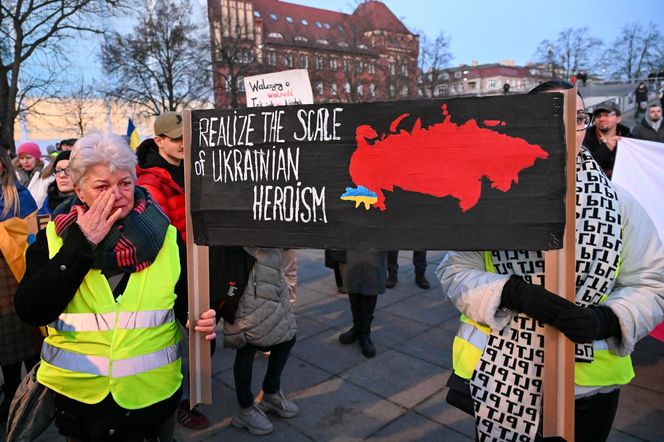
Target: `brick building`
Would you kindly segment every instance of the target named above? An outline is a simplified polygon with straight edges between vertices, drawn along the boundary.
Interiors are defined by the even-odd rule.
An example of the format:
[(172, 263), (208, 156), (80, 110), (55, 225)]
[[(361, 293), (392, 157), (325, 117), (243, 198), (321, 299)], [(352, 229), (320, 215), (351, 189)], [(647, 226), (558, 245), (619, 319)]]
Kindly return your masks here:
[(421, 79), (420, 84), (424, 96), (431, 97), (478, 96), (503, 94), (505, 84), (509, 85), (508, 93), (525, 93), (537, 85), (552, 78), (551, 72), (543, 67), (534, 65), (518, 66), (511, 60), (504, 60), (499, 63), (481, 64), (474, 62), (470, 65), (463, 65), (453, 68), (441, 69), (435, 72), (429, 72), (426, 77)]
[(350, 14), (293, 4), (277, 0), (207, 0), (212, 40), (216, 106), (220, 108), (243, 106), (245, 102), (242, 78), (246, 76), (297, 68), (308, 68), (315, 102), (352, 102), (411, 98), (417, 96), (417, 63), (419, 51), (419, 37), (409, 31), (381, 1), (365, 0)]

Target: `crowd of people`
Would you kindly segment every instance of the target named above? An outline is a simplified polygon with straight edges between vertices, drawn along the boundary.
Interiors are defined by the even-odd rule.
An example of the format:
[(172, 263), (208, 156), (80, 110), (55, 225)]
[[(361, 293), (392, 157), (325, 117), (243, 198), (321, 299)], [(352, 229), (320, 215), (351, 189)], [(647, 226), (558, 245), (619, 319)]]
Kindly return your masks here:
[[(187, 296), (184, 152), (181, 114), (166, 111), (154, 120), (154, 137), (148, 138), (133, 152), (122, 137), (92, 132), (77, 140), (64, 140), (45, 157), (36, 143), (19, 144), (14, 162), (3, 148), (0, 152), (0, 342), (0, 363), (5, 384), (0, 416), (4, 423), (22, 371), (38, 365), (37, 380), (55, 393), (55, 425), (66, 440), (172, 440), (176, 421), (193, 430), (208, 427), (209, 421), (199, 409), (189, 407), (186, 340), (190, 332), (202, 334), (214, 348), (219, 314), (213, 307), (196, 318), (187, 317)], [(636, 342), (664, 319), (664, 249), (651, 221), (633, 197), (610, 180), (621, 136), (664, 142), (661, 104), (646, 105), (646, 114), (633, 130), (622, 125), (620, 109), (609, 102), (595, 107), (593, 113), (586, 113), (582, 96), (576, 96), (577, 264), (576, 302), (566, 301), (535, 283), (543, 275), (503, 270), (523, 268), (543, 270), (542, 252), (446, 252), (436, 272), (443, 292), (463, 314), (454, 346), (454, 372), (449, 381), (448, 402), (476, 417), (478, 438), (500, 438), (500, 427), (486, 398), (504, 395), (491, 367), (499, 364), (495, 355), (524, 360), (528, 379), (540, 379), (542, 342), (533, 346), (530, 332), (542, 335), (543, 323), (557, 328), (576, 344), (575, 408), (577, 440), (606, 440), (615, 417), (620, 389), (635, 376), (629, 356)], [(230, 423), (255, 435), (270, 434), (274, 428), (268, 413), (285, 419), (297, 416), (300, 408), (281, 389), (281, 379), (297, 336), (295, 250), (247, 246), (234, 256), (221, 246), (210, 249), (210, 291), (221, 289), (220, 275), (234, 273), (245, 279), (234, 318), (223, 322), (223, 346), (236, 350), (233, 371), (237, 404)], [(325, 264), (334, 269), (338, 291), (348, 295), (352, 326), (337, 337), (342, 345), (358, 344), (361, 354), (369, 359), (377, 354), (370, 333), (379, 296), (398, 283), (398, 251), (327, 250)], [(259, 351), (269, 359), (260, 394), (252, 391), (253, 361)], [(431, 286), (425, 276), (427, 251), (414, 251), (415, 283), (424, 290)], [(29, 245), (25, 218), (36, 212), (51, 219)], [(550, 93), (574, 87), (570, 83), (555, 81), (538, 86), (532, 93)], [(595, 192), (603, 193), (599, 217), (585, 210)], [(523, 431), (534, 441), (541, 437), (538, 414)], [(530, 382), (539, 414), (542, 383)], [(595, 229), (592, 243), (578, 238), (584, 229)], [(521, 348), (531, 348), (541, 359), (523, 358)], [(528, 266), (509, 265), (516, 259), (533, 264)], [(510, 382), (517, 384), (519, 374), (509, 372)]]

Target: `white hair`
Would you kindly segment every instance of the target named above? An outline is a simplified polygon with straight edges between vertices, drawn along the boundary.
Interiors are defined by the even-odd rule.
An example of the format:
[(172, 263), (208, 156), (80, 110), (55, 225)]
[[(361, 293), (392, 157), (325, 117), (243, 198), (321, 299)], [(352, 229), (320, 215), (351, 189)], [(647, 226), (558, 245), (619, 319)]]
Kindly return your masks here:
[(137, 160), (136, 156), (127, 143), (122, 137), (115, 135), (104, 135), (100, 132), (95, 131), (88, 134), (79, 139), (75, 144), (71, 154), (69, 167), (73, 183), (79, 185), (90, 167), (100, 164), (108, 166), (109, 170), (113, 173), (118, 170), (126, 171), (130, 173), (133, 180), (136, 181), (136, 170)]

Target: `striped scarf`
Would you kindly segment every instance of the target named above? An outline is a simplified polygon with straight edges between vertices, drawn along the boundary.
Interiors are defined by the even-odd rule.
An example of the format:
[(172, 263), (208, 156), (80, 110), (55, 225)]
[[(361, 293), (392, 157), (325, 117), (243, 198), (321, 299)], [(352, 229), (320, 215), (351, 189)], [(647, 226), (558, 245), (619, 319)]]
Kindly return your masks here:
[[(95, 259), (92, 267), (107, 272), (138, 272), (149, 266), (155, 259), (163, 244), (166, 232), (170, 222), (161, 209), (146, 191), (140, 187), (136, 186), (134, 192), (134, 207), (126, 217), (117, 221), (103, 240), (95, 249)], [(57, 234), (66, 240), (68, 230), (77, 220), (77, 212), (74, 206), (85, 206), (78, 198), (71, 198), (59, 206), (53, 214), (53, 218)]]

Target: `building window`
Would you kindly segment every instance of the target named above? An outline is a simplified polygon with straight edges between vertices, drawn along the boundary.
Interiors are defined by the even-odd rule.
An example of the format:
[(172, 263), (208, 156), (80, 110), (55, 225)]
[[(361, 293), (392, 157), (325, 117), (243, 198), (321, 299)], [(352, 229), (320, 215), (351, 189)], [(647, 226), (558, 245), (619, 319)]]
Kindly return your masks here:
[(496, 89), (497, 87), (497, 81), (495, 79), (491, 79), (489, 80), (488, 81), (488, 86), (487, 84), (488, 89)]
[(343, 33), (344, 31), (345, 33), (345, 29), (342, 27), (344, 26), (338, 25), (338, 30)]
[(259, 11), (255, 10), (254, 9), (253, 13), (256, 18), (261, 18), (261, 13)]
[(284, 56), (284, 63), (286, 67), (292, 68), (293, 66), (293, 55), (289, 53)]
[(331, 27), (329, 23), (323, 23), (323, 26), (324, 28), (329, 30), (330, 28), (331, 30)]
[(444, 72), (443, 74), (442, 72), (441, 78), (446, 80), (449, 79), (449, 74), (448, 72)]
[(338, 44), (341, 47), (345, 47), (345, 48), (349, 46), (349, 44), (347, 42), (343, 41), (339, 41)]
[(400, 72), (401, 70), (401, 75), (407, 76), (408, 74), (408, 68), (406, 64), (402, 64), (401, 67)]
[(338, 92), (338, 88), (336, 82), (331, 84), (331, 88), (330, 91), (331, 95), (336, 96), (337, 96)]
[(369, 62), (367, 66), (367, 72), (370, 74), (374, 74), (375, 72), (375, 66), (374, 62)]
[(271, 38), (283, 39), (283, 35), (280, 33), (274, 32), (272, 32), (268, 34), (268, 37)]
[(404, 85), (401, 89), (401, 96), (403, 97), (407, 97), (409, 93), (409, 91), (408, 86)]
[(359, 49), (368, 49), (368, 47), (364, 44), (358, 44), (357, 47)]
[(317, 43), (324, 45), (329, 45), (329, 41), (325, 39), (320, 39), (316, 41), (318, 42)]
[(349, 72), (350, 70), (350, 63), (348, 59), (344, 59), (343, 62), (343, 69), (345, 72)]
[(244, 82), (243, 80), (243, 76), (239, 76), (237, 79), (237, 90), (240, 92), (245, 92)]
[(394, 62), (390, 62), (388, 66), (389, 74), (391, 75), (395, 75), (396, 73), (396, 66)]
[(389, 84), (389, 96), (390, 98), (394, 98), (396, 94), (395, 90), (395, 86), (391, 84), (390, 86)]
[(324, 94), (324, 90), (323, 83), (322, 81), (318, 81), (315, 83), (315, 87), (317, 95), (321, 96)]
[(322, 25), (321, 23), (317, 21), (318, 22), (315, 22), (316, 27), (321, 28), (322, 30)]
[(335, 58), (330, 58), (329, 62), (330, 70), (335, 71), (337, 70), (337, 59)]
[(294, 40), (300, 42), (308, 42), (308, 39), (306, 37), (297, 35), (294, 39)]
[(458, 71), (454, 72), (454, 78), (461, 78), (462, 73), (461, 71)]
[(266, 54), (266, 64), (274, 66), (276, 65), (276, 61), (277, 57), (276, 56), (276, 52), (272, 51), (267, 51)]
[(324, 69), (324, 61), (322, 56), (316, 56), (315, 59), (316, 70), (320, 70)]
[(300, 57), (300, 68), (308, 68), (308, 57), (306, 54), (302, 54)]
[(348, 82), (346, 82), (344, 86), (344, 91), (347, 93), (345, 94), (350, 94), (351, 90), (351, 84)]
[(443, 96), (447, 94), (447, 85), (444, 84), (440, 84), (436, 86), (434, 90), (434, 96), (438, 97)]
[(308, 26), (309, 23), (308, 22), (306, 19), (302, 19), (301, 22), (304, 26)]
[(287, 16), (286, 19), (287, 22), (291, 24), (295, 23), (294, 22), (292, 18), (293, 17)]
[(364, 93), (363, 86), (362, 84), (358, 84), (356, 88), (357, 95), (360, 97), (362, 97)]
[(369, 86), (369, 94), (371, 97), (375, 97), (376, 95), (376, 87), (374, 83), (371, 83)]
[(363, 64), (361, 60), (356, 60), (355, 65), (355, 72), (358, 73), (362, 72)]
[(272, 13), (271, 15), (270, 13), (270, 17), (273, 21), (277, 21), (278, 19), (277, 15)]

